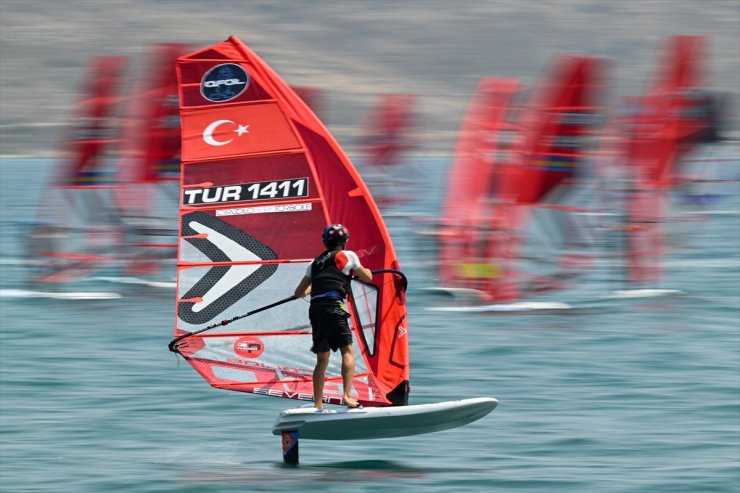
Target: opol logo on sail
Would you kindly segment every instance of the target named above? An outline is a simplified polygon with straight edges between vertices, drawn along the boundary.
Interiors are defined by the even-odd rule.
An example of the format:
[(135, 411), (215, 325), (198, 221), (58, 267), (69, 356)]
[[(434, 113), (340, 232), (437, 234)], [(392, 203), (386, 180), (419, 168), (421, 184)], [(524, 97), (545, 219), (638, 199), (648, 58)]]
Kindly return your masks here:
[(204, 98), (213, 102), (224, 102), (232, 100), (244, 92), (249, 85), (250, 79), (248, 74), (239, 64), (227, 63), (218, 65), (210, 69), (203, 77), (201, 83), (201, 93)]

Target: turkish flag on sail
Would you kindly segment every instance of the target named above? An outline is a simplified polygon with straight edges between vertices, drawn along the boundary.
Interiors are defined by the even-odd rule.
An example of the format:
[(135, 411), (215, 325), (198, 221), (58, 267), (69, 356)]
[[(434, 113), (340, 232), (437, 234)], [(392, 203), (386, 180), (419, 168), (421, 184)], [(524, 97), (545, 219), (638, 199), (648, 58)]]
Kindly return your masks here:
[(182, 158), (184, 162), (265, 152), (287, 150), (300, 148), (301, 146), (285, 116), (275, 102), (253, 104), (226, 107), (202, 108), (182, 112)]

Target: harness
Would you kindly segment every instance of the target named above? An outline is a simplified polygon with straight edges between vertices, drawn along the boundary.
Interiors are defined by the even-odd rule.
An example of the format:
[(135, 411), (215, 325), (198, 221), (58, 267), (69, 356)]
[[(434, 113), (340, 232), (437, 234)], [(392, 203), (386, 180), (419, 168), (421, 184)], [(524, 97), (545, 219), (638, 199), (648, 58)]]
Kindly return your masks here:
[(350, 281), (351, 277), (343, 273), (337, 268), (335, 258), (338, 251), (325, 251), (314, 260), (311, 266), (311, 271), (312, 291), (311, 300), (320, 300), (322, 299), (343, 301), (350, 287)]

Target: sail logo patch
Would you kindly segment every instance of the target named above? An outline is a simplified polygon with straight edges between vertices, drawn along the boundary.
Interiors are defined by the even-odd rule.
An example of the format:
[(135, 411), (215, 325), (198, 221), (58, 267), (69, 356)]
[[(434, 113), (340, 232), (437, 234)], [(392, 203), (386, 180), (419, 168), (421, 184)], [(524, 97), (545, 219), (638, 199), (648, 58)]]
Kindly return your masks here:
[(278, 180), (202, 188), (185, 189), (183, 193), (183, 205), (199, 205), (217, 203), (286, 199), (300, 197), (306, 197), (308, 193), (308, 178), (299, 178), (297, 179)]
[(248, 74), (240, 65), (231, 63), (217, 65), (210, 69), (203, 77), (201, 83), (201, 95), (210, 102), (224, 102), (232, 100), (244, 92), (249, 85), (250, 79)]
[(239, 355), (245, 358), (258, 358), (264, 351), (265, 345), (259, 338), (251, 336), (247, 336), (238, 339), (234, 344), (234, 352)]

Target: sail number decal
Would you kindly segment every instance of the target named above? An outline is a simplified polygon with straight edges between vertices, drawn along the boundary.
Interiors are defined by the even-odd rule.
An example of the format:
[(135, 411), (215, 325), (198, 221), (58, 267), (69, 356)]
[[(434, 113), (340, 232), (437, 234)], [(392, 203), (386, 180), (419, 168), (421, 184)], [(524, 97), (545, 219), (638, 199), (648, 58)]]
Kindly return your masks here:
[(183, 205), (196, 205), (235, 202), (273, 200), (295, 198), (308, 196), (308, 178), (293, 179), (246, 183), (235, 185), (230, 185), (202, 188), (193, 188), (184, 190)]

